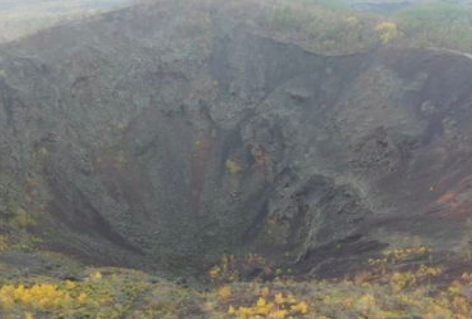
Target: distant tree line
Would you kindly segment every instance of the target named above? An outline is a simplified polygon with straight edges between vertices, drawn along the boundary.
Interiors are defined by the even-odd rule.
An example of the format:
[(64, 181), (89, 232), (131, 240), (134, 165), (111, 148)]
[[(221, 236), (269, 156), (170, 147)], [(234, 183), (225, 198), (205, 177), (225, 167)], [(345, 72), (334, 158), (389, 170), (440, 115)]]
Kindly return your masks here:
[(331, 55), (341, 55), (365, 52), (386, 45), (405, 45), (421, 47), (435, 47), (472, 53), (472, 8), (464, 5), (449, 3), (432, 3), (413, 6), (403, 10), (391, 16), (359, 12), (352, 9), (346, 4), (339, 0), (275, 0), (272, 5), (266, 7), (263, 15), (259, 22), (263, 29), (280, 38), (296, 42), (317, 53)]

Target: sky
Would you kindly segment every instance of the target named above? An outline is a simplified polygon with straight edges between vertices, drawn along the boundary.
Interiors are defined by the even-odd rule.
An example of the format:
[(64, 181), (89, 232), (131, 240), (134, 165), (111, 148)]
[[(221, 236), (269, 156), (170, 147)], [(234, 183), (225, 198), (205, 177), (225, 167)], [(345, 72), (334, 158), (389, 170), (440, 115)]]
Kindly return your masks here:
[(68, 3), (74, 3), (74, 2), (78, 3), (82, 2), (84, 5), (92, 7), (101, 6), (99, 7), (105, 6), (109, 6), (118, 5), (127, 1), (125, 0), (64, 0), (60, 1), (56, 0), (0, 0), (0, 10), (9, 10), (24, 6), (39, 5), (48, 5), (48, 4), (61, 2), (65, 4)]

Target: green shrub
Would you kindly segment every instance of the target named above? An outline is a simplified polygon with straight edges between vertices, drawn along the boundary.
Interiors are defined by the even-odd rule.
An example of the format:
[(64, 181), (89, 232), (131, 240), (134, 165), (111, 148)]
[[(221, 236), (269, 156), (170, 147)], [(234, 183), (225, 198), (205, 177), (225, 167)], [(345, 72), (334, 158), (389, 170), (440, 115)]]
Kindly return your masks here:
[(400, 27), (405, 34), (409, 42), (414, 45), (421, 46), (445, 48), (467, 52), (472, 52), (472, 8), (459, 5), (439, 3), (430, 4), (415, 6), (404, 10), (395, 15)]

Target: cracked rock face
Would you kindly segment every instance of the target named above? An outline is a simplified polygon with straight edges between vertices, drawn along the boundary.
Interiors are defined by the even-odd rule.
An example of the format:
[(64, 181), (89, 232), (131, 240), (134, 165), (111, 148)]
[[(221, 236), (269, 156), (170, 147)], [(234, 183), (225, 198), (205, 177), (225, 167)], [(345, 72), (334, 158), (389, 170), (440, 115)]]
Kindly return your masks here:
[(83, 23), (58, 27), (0, 49), (0, 191), (8, 188), (2, 176), (13, 176), (25, 195), (14, 197), (40, 221), (32, 230), (45, 239), (48, 246), (97, 261), (149, 269), (201, 269), (224, 253), (259, 253), (277, 263), (327, 275), (350, 269), (388, 245), (395, 245), (401, 239), (417, 238), (441, 251), (460, 248), (468, 231), (464, 221), (471, 215), (472, 159), (472, 60), (450, 52), (409, 49), (393, 49), (346, 57), (317, 56), (294, 45), (262, 36), (247, 26), (219, 12), (169, 6), (124, 9)]

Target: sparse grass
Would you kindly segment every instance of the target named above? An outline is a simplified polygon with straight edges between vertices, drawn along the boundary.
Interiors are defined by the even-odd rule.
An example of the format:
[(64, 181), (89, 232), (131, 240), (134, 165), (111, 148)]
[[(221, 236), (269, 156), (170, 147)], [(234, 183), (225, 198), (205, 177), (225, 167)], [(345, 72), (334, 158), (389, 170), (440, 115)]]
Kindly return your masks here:
[(282, 41), (294, 42), (316, 53), (327, 55), (346, 55), (370, 51), (381, 45), (382, 41), (381, 34), (376, 30), (376, 26), (384, 21), (378, 16), (334, 8), (318, 3), (313, 4), (302, 2), (275, 1), (267, 5), (257, 22), (263, 32)]
[[(34, 319), (58, 318), (67, 319), (79, 318), (102, 319), (200, 318), (215, 319), (352, 319), (364, 318), (375, 319), (423, 317), (434, 318), (466, 318), (472, 311), (472, 305), (468, 297), (472, 284), (472, 270), (456, 276), (444, 277), (444, 268), (426, 262), (419, 264), (402, 264), (409, 259), (433, 253), (427, 247), (411, 247), (399, 250), (386, 251), (380, 259), (388, 262), (373, 263), (371, 259), (364, 270), (349, 277), (326, 280), (297, 281), (286, 276), (276, 276), (269, 280), (254, 279), (246, 280), (240, 274), (230, 280), (215, 282), (213, 272), (208, 273), (214, 279), (208, 290), (203, 291), (190, 287), (182, 287), (161, 279), (136, 271), (113, 268), (87, 269), (75, 281), (55, 279), (51, 277), (29, 277), (12, 280), (0, 279), (0, 317), (11, 319), (24, 319), (26, 314), (31, 314)], [(255, 254), (241, 258), (225, 256), (219, 264), (221, 275), (225, 267), (228, 274), (236, 272), (236, 268), (245, 266), (237, 262), (255, 263), (260, 264), (262, 259)]]
[[(210, 317), (219, 318), (267, 318), (343, 318), (371, 318), (375, 319), (420, 317), (437, 318), (464, 318), (472, 312), (472, 305), (466, 296), (472, 285), (472, 274), (464, 273), (461, 277), (444, 279), (445, 269), (427, 261), (417, 264), (410, 261), (428, 257), (432, 252), (428, 247), (420, 246), (385, 251), (378, 259), (370, 259), (367, 263), (371, 266), (349, 277), (322, 281), (299, 282), (287, 278), (277, 277), (269, 282), (233, 282), (216, 289), (208, 295), (206, 302), (211, 312)], [(298, 313), (285, 304), (283, 300), (289, 300), (293, 304), (298, 304), (303, 311)], [(276, 306), (283, 303), (283, 310)]]
[[(342, 1), (312, 0), (275, 0), (267, 1), (245, 0), (238, 1), (230, 0), (223, 1), (199, 0), (195, 2), (183, 1), (175, 1), (182, 11), (191, 8), (211, 8), (231, 12), (233, 17), (253, 26), (258, 26), (254, 31), (283, 41), (292, 42), (316, 53), (327, 55), (346, 55), (370, 51), (387, 44), (394, 44), (429, 47), (437, 47), (468, 52), (472, 52), (472, 40), (470, 31), (472, 27), (472, 9), (465, 6), (450, 4), (423, 4), (405, 10), (392, 17), (357, 12), (352, 10)], [(53, 0), (35, 5), (19, 6), (9, 10), (0, 11), (0, 42), (10, 41), (25, 36), (63, 21), (71, 20), (99, 13), (101, 9), (88, 6), (86, 0), (65, 1)], [(139, 1), (164, 8), (170, 6), (161, 0)], [(193, 18), (187, 22), (189, 26), (198, 20)]]
[(466, 52), (472, 52), (472, 7), (443, 3), (433, 3), (431, 4), (419, 5), (404, 10), (398, 13), (395, 18), (398, 22), (405, 35), (406, 42), (416, 46), (444, 48)]
[(298, 0), (294, 1), (282, 0), (264, 1), (245, 0), (241, 1), (215, 2), (214, 6), (221, 10), (228, 10), (248, 24), (258, 26), (254, 31), (281, 41), (295, 43), (315, 53), (326, 55), (346, 55), (367, 52), (388, 45), (394, 45), (424, 47), (435, 47), (472, 53), (472, 8), (462, 5), (441, 3), (441, 4), (428, 3), (409, 8), (393, 16), (384, 16), (376, 14), (361, 13), (349, 9), (340, 2), (332, 2), (321, 0)]
[(44, 318), (50, 316), (57, 318), (118, 318), (129, 310), (131, 306), (141, 294), (145, 292), (149, 285), (144, 274), (132, 271), (121, 271), (104, 270), (103, 275), (99, 270), (95, 270), (77, 281), (58, 281), (51, 278), (34, 278), (23, 280), (25, 283), (18, 282), (3, 286), (0, 290), (0, 303), (4, 316), (12, 318), (22, 318), (25, 314), (30, 313), (36, 318)]

